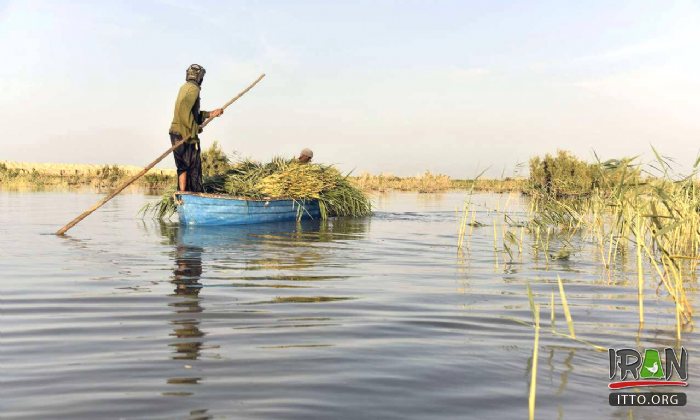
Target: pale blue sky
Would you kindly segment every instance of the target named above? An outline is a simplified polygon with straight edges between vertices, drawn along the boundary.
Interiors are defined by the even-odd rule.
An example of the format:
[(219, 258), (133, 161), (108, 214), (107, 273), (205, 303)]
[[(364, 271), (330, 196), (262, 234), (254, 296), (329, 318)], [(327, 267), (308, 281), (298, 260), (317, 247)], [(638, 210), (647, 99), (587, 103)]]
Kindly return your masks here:
[(218, 139), (226, 151), (265, 160), (276, 154), (292, 155), (305, 146), (314, 149), (317, 161), (338, 164), (342, 169), (412, 175), (427, 169), (465, 178), (490, 165), (490, 175), (510, 174), (517, 162), (526, 162), (530, 156), (563, 148), (589, 158), (594, 150), (605, 158), (648, 153), (652, 144), (687, 168), (700, 150), (700, 55), (700, 3), (692, 1), (583, 1), (351, 1), (255, 1), (223, 2), (166, 0), (153, 2), (0, 1), (0, 70), (1, 160), (145, 164), (169, 146), (167, 133), (175, 97), (188, 65), (196, 62), (208, 68), (201, 99), (205, 110), (219, 106), (264, 71), (267, 79), (208, 127), (202, 138), (205, 146)]

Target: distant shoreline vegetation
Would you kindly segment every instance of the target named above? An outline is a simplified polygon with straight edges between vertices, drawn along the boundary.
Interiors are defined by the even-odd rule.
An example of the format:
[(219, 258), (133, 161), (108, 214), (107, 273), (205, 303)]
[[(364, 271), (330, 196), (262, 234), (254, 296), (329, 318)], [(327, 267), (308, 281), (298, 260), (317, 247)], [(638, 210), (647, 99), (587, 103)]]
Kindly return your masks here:
[[(527, 194), (544, 191), (556, 197), (567, 197), (588, 195), (596, 188), (615, 188), (616, 180), (603, 176), (606, 165), (599, 162), (592, 163), (579, 159), (566, 151), (558, 151), (555, 155), (535, 156), (529, 162), (529, 177), (508, 177), (500, 179), (477, 178), (473, 179), (455, 179), (443, 174), (435, 174), (428, 171), (415, 176), (401, 177), (389, 173), (375, 174), (364, 173), (348, 177), (358, 188), (366, 192), (408, 191), (422, 193), (433, 193), (457, 190), (503, 193), (516, 192)], [(142, 169), (136, 166), (118, 165), (35, 163), (0, 161), (0, 188), (7, 190), (41, 190), (64, 191), (87, 188), (100, 190), (114, 188)], [(173, 169), (156, 169), (152, 170), (135, 183), (135, 188), (146, 189), (156, 194), (175, 185), (177, 172)], [(203, 175), (208, 176), (223, 170), (229, 163), (216, 141), (202, 153)], [(631, 167), (627, 175), (639, 182), (642, 177), (638, 167)]]
[[(76, 189), (89, 188), (101, 190), (115, 187), (142, 169), (141, 167), (120, 165), (69, 164), (53, 163), (33, 163), (0, 161), (0, 188), (7, 190), (35, 190), (68, 191)], [(410, 177), (401, 177), (390, 174), (382, 174), (376, 175), (365, 173), (358, 176), (350, 176), (350, 180), (362, 190), (368, 192), (408, 191), (423, 193), (433, 193), (454, 190), (468, 190), (474, 185), (474, 191), (502, 192), (523, 191), (527, 184), (527, 178), (485, 179), (470, 180), (466, 179), (453, 179), (446, 175), (436, 174), (427, 171), (422, 174)], [(136, 187), (143, 188), (155, 193), (175, 185), (176, 173), (175, 169), (153, 169), (135, 183)], [(203, 166), (206, 166), (208, 159), (203, 155)]]

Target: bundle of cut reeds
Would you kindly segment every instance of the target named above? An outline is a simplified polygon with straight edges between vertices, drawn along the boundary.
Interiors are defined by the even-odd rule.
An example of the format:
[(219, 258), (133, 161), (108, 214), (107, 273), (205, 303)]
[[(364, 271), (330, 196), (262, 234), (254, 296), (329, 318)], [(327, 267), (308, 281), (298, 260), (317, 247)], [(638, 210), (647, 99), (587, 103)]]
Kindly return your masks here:
[[(249, 160), (243, 160), (233, 165), (229, 165), (221, 172), (205, 177), (203, 184), (205, 192), (230, 195), (241, 198), (256, 199), (292, 199), (296, 200), (317, 199), (320, 205), (322, 218), (334, 216), (364, 216), (371, 213), (371, 204), (367, 196), (353, 184), (333, 166), (299, 162), (295, 160), (277, 157), (266, 163)], [(149, 204), (141, 210), (145, 213), (150, 213), (159, 218), (166, 218), (171, 216), (177, 209), (173, 195), (176, 190), (170, 189), (164, 193), (160, 201)], [(208, 161), (203, 157), (203, 162)]]

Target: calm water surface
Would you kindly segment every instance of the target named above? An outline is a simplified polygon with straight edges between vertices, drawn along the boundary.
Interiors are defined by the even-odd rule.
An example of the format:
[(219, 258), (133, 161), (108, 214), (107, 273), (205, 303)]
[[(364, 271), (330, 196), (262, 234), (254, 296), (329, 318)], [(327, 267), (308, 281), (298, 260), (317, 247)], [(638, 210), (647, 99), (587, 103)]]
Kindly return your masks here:
[[(532, 254), (527, 233), (522, 254), (514, 247), (512, 256), (494, 250), (493, 221), (503, 220), (491, 210), (507, 208), (516, 220), (524, 204), (519, 196), (475, 195), (476, 219), (486, 225), (472, 230), (466, 251), (460, 257), (456, 250), (458, 215), (465, 193), (433, 195), (395, 194), (374, 197), (376, 212), (371, 218), (219, 228), (185, 228), (138, 218), (136, 212), (149, 197), (133, 194), (117, 197), (62, 238), (49, 234), (98, 200), (97, 193), (0, 193), (0, 418), (380, 418), (384, 419), (471, 418), (526, 418), (534, 334), (525, 286), (530, 283), (544, 314), (538, 361), (537, 418), (697, 418), (700, 398), (694, 379), (700, 377), (698, 333), (686, 330), (682, 343), (690, 352), (689, 406), (681, 408), (616, 408), (608, 406), (608, 354), (551, 333), (549, 302), (559, 274), (564, 280), (578, 337), (605, 347), (675, 347), (673, 308), (667, 295), (648, 289), (645, 328), (638, 332), (635, 263), (621, 257), (612, 277), (605, 272), (593, 242), (576, 238), (576, 252), (567, 260), (551, 260)], [(556, 330), (567, 331), (561, 307), (557, 306)], [(698, 291), (693, 280), (689, 298), (695, 303)]]

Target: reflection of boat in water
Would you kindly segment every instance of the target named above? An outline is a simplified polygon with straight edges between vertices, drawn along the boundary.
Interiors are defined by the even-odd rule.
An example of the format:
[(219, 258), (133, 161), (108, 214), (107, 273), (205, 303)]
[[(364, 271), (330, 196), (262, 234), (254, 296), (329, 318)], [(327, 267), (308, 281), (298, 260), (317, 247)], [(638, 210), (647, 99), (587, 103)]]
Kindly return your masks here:
[[(206, 254), (205, 263), (201, 266), (217, 266), (219, 270), (225, 267), (232, 270), (227, 279), (249, 279), (247, 275), (234, 270), (256, 270), (267, 269), (280, 270), (310, 268), (322, 264), (325, 259), (331, 257), (344, 243), (364, 238), (369, 228), (371, 218), (334, 218), (325, 220), (308, 220), (246, 225), (220, 226), (187, 226), (174, 223), (161, 222), (159, 226), (160, 234), (167, 239), (167, 243), (199, 252), (200, 258)], [(268, 277), (274, 277), (278, 274), (266, 273)], [(317, 246), (323, 243), (329, 246)]]
[(211, 225), (215, 226), (228, 225), (243, 225), (304, 219), (320, 219), (320, 208), (317, 200), (299, 200), (285, 199), (255, 200), (238, 198), (222, 195), (199, 193), (179, 193), (175, 195), (178, 200), (178, 211), (180, 223), (184, 225)]
[(294, 243), (330, 242), (338, 240), (348, 240), (357, 239), (364, 236), (368, 228), (369, 219), (338, 218), (330, 220), (308, 220), (245, 225), (219, 226), (179, 226), (176, 231), (177, 241), (182, 245), (213, 249), (228, 248), (232, 246), (238, 247), (246, 243), (251, 243), (286, 246), (285, 244)]

